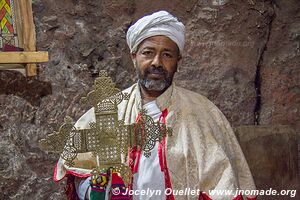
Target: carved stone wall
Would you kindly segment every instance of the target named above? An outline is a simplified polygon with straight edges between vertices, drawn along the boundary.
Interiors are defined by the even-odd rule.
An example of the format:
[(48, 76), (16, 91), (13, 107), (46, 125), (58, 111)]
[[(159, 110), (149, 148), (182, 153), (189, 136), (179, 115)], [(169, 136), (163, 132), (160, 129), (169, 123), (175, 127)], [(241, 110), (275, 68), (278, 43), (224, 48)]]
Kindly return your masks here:
[[(16, 71), (0, 71), (0, 199), (65, 199), (62, 195), (64, 183), (53, 184), (52, 175), (58, 155), (44, 152), (37, 147), (37, 141), (56, 128), (53, 124), (62, 122), (65, 115), (70, 115), (75, 120), (88, 109), (80, 105), (79, 99), (89, 91), (99, 70), (106, 69), (122, 90), (135, 82), (135, 71), (131, 62), (128, 48), (125, 41), (125, 35), (129, 25), (142, 16), (163, 9), (169, 11), (183, 21), (186, 26), (186, 46), (180, 66), (180, 71), (176, 76), (176, 84), (204, 95), (214, 102), (224, 113), (233, 126), (261, 124), (266, 125), (282, 124), (291, 125), (299, 134), (300, 128), (300, 67), (300, 2), (296, 0), (199, 0), (155, 0), (151, 1), (121, 0), (104, 1), (86, 0), (33, 0), (34, 21), (36, 26), (37, 50), (49, 50), (50, 62), (39, 65), (39, 75), (33, 79), (26, 79)], [(258, 185), (268, 184), (272, 180), (260, 179)], [(275, 177), (286, 176), (283, 174), (274, 174)], [(278, 169), (284, 164), (279, 162)], [(249, 155), (245, 152), (251, 158), (256, 155)], [(278, 151), (283, 147), (278, 146)], [(250, 163), (251, 167), (256, 163)]]

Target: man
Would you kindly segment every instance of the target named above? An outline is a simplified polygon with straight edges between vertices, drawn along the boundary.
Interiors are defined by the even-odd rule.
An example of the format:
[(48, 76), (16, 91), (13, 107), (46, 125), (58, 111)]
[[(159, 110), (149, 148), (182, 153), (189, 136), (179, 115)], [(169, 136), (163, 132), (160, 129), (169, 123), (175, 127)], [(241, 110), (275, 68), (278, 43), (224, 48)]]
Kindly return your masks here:
[[(232, 130), (226, 118), (216, 106), (205, 97), (177, 86), (173, 82), (173, 78), (178, 68), (177, 64), (180, 59), (184, 48), (185, 28), (183, 24), (166, 11), (160, 11), (140, 19), (127, 31), (127, 40), (131, 53), (132, 60), (137, 71), (138, 83), (123, 91), (130, 94), (129, 100), (124, 100), (118, 107), (119, 119), (124, 120), (126, 125), (135, 123), (139, 115), (139, 109), (144, 108), (153, 119), (165, 124), (173, 129), (173, 134), (164, 138), (162, 142), (157, 142), (149, 158), (144, 156), (143, 152), (138, 152), (134, 159), (135, 170), (133, 172), (133, 190), (160, 190), (165, 191), (170, 188), (174, 191), (187, 190), (200, 190), (208, 193), (211, 190), (232, 190), (233, 194), (221, 195), (210, 195), (213, 200), (234, 199), (234, 190), (254, 190), (255, 186), (250, 171), (240, 147)], [(77, 191), (80, 199), (89, 198), (89, 190), (88, 177), (91, 170), (78, 167), (72, 168), (66, 167), (60, 159), (57, 165), (54, 180), (60, 180), (68, 173), (84, 179), (78, 181)], [(181, 195), (162, 193), (152, 196), (134, 196), (133, 199), (177, 199), (198, 199), (199, 195), (185, 193)], [(92, 108), (80, 118), (76, 124), (76, 128), (88, 128), (90, 122), (95, 120), (94, 112)], [(90, 154), (77, 159), (83, 163), (89, 160)]]

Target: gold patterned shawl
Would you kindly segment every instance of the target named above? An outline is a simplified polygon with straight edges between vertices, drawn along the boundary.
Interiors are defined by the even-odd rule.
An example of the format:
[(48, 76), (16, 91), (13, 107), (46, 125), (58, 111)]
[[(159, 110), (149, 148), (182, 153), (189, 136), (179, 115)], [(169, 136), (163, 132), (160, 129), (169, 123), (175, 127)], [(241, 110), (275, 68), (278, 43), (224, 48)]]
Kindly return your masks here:
[[(237, 188), (241, 190), (255, 190), (255, 185), (250, 170), (241, 149), (229, 123), (220, 110), (204, 96), (176, 86), (173, 83), (163, 94), (156, 99), (156, 102), (161, 111), (167, 109), (166, 126), (173, 128), (173, 135), (166, 138), (167, 147), (166, 152), (167, 164), (173, 190), (183, 190), (187, 188), (194, 189), (199, 189), (208, 193), (211, 190), (236, 190)], [(134, 124), (142, 103), (138, 84), (135, 84), (124, 91), (131, 94), (129, 100), (124, 100), (118, 107), (118, 113), (119, 119), (123, 119), (126, 124)], [(66, 167), (62, 159), (59, 160), (55, 172), (54, 179), (59, 180), (69, 173), (85, 177), (96, 164), (89, 152), (84, 154), (79, 154), (75, 162), (75, 167)], [(75, 125), (78, 129), (88, 128), (91, 121), (95, 121), (94, 110), (90, 109), (79, 119)], [(175, 196), (175, 200), (198, 199), (198, 196)], [(214, 200), (232, 199), (233, 196), (217, 196), (210, 196)]]

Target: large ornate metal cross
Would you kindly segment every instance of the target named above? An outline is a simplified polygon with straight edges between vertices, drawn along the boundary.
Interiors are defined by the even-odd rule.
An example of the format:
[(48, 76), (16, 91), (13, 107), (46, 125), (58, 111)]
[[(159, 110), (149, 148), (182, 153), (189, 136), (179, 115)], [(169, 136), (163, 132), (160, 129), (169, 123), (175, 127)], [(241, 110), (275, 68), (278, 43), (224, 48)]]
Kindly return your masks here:
[(136, 124), (130, 125), (125, 125), (123, 120), (118, 120), (118, 111), (117, 106), (124, 100), (128, 100), (130, 95), (122, 93), (108, 76), (105, 71), (101, 71), (94, 84), (94, 90), (89, 93), (82, 101), (91, 104), (94, 108), (96, 121), (89, 124), (90, 129), (76, 129), (73, 125), (72, 119), (66, 116), (64, 124), (60, 127), (59, 131), (48, 135), (47, 138), (40, 140), (40, 145), (43, 149), (60, 153), (62, 158), (68, 166), (74, 166), (74, 161), (79, 153), (92, 152), (97, 162), (97, 168), (93, 170), (100, 172), (113, 168), (116, 172), (120, 173), (125, 183), (128, 183), (131, 176), (129, 168), (125, 162), (128, 149), (135, 146), (142, 150), (145, 156), (149, 156), (157, 141), (161, 141), (167, 134), (171, 134), (171, 129), (166, 127), (165, 124), (155, 123), (151, 117), (147, 115), (145, 110), (140, 110), (140, 119)]

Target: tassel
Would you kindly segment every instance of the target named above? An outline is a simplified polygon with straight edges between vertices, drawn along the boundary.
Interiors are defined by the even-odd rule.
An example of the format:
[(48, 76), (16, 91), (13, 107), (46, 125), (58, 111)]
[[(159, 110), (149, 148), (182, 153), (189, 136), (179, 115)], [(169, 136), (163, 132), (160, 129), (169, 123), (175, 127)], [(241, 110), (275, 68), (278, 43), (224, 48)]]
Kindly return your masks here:
[(75, 179), (75, 177), (71, 175), (68, 175), (67, 178), (67, 184), (64, 189), (65, 191), (66, 197), (67, 195), (67, 200), (79, 200), (79, 197), (77, 195), (74, 181)]
[(105, 200), (106, 198), (106, 192), (107, 186), (109, 179), (109, 175), (105, 173), (100, 173), (102, 174), (94, 175), (92, 176), (91, 183), (91, 187), (90, 200)]

